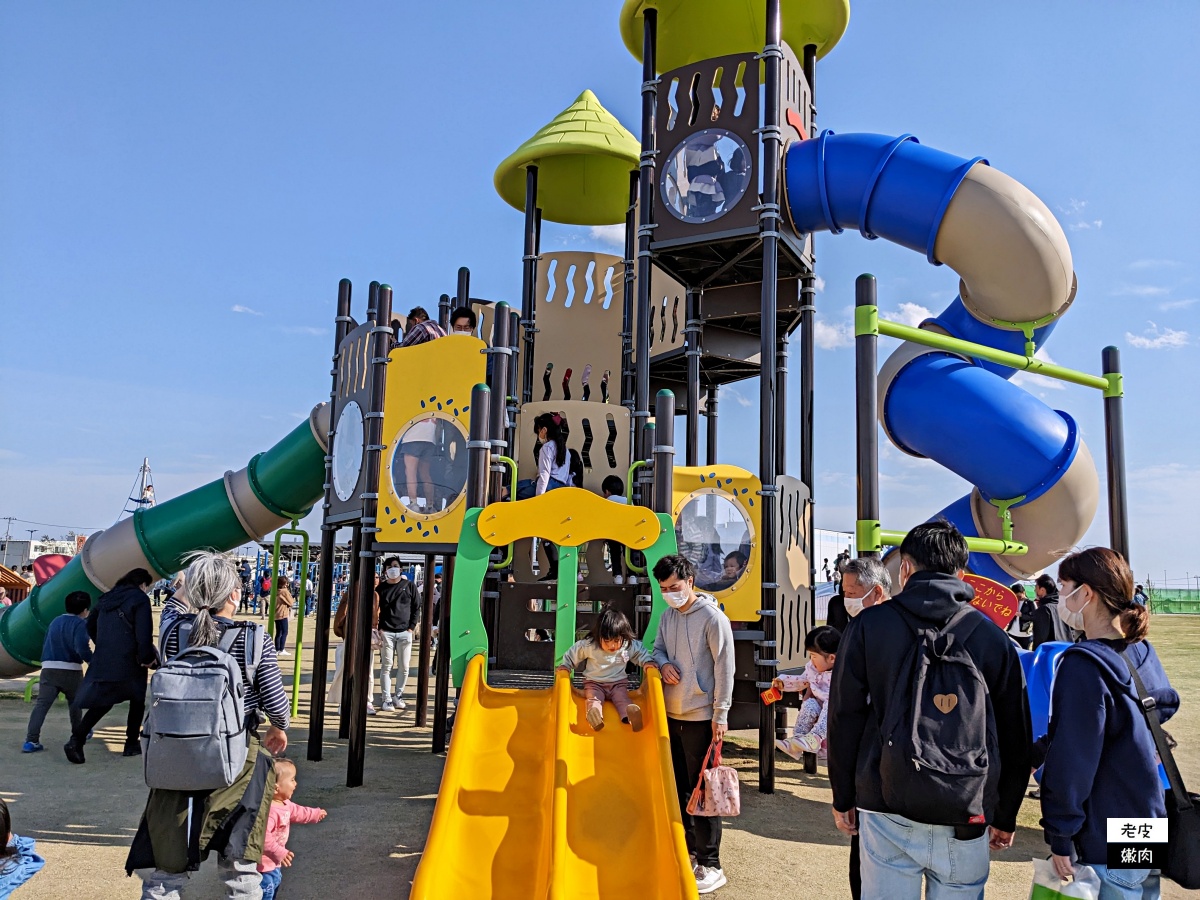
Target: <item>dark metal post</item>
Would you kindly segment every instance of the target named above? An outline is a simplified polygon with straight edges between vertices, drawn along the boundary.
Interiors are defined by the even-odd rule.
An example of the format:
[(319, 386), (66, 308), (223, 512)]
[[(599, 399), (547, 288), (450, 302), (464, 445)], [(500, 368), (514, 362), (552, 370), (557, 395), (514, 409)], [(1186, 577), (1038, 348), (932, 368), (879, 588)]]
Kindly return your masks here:
[(458, 269), (455, 303), (455, 308), (470, 308), (470, 272), (469, 268), (464, 266)]
[[(495, 306), (491, 346), (488, 351), (490, 363), (492, 400), (488, 433), (493, 455), (509, 455), (507, 435), (508, 415), (508, 388), (509, 358), (512, 354), (509, 344), (510, 317), (508, 304), (502, 301)], [(499, 501), (505, 476), (502, 470), (492, 474), (489, 497)]]
[[(323, 521), (320, 563), (318, 580), (316, 628), (310, 696), (309, 734), (306, 757), (311, 761), (320, 761), (322, 757), (329, 642), (329, 632), (331, 617), (336, 528)], [(332, 447), (338, 409), (337, 396), (339, 387), (338, 366), (341, 344), (350, 328), (352, 286), (349, 278), (339, 281), (334, 348), (331, 368), (332, 384), (330, 398), (330, 425), (326, 461), (325, 494), (323, 505), (323, 520), (328, 514), (331, 504), (332, 478)]]
[(435, 556), (427, 553), (424, 558), (423, 592), (420, 640), (418, 658), (419, 670), (417, 680), (417, 689), (415, 723), (416, 727), (427, 727), (428, 699), (432, 643), (432, 631), (435, 624), (433, 614), (433, 597)]
[(640, 459), (646, 459), (642, 425), (649, 419), (650, 323), (650, 305), (653, 258), (650, 248), (654, 219), (654, 197), (656, 158), (656, 110), (658, 81), (656, 68), (657, 10), (647, 6), (643, 11), (643, 68), (641, 134), (641, 150), (639, 166), (639, 197), (640, 201), (638, 239), (637, 282), (635, 406), (633, 414), (634, 447)]
[(524, 329), (523, 356), (522, 403), (532, 402), (533, 394), (535, 325), (536, 307), (535, 296), (537, 276), (538, 248), (538, 226), (537, 203), (538, 167), (531, 165), (526, 168), (526, 183), (522, 288), (521, 325)]
[[(780, 41), (780, 0), (767, 0), (766, 43), (763, 53), (765, 80), (763, 123), (761, 133), (763, 166), (759, 226), (763, 249), (760, 337), (760, 479), (762, 483), (762, 532), (761, 550), (763, 591), (761, 611), (763, 638), (757, 649), (757, 680), (768, 684), (776, 675), (777, 594), (776, 527), (776, 444), (778, 437), (775, 413), (776, 372), (773, 360), (777, 350), (777, 296), (779, 208), (778, 191), (781, 133), (779, 124)], [(775, 712), (770, 706), (763, 703), (760, 707), (759, 736), (759, 791), (770, 794), (774, 792), (775, 770), (774, 744)]]
[(509, 317), (509, 345), (512, 351), (508, 361), (508, 385), (506, 437), (510, 457), (516, 459), (516, 424), (519, 412), (518, 398), (520, 342), (521, 338), (520, 312), (512, 310)]
[[(1105, 396), (1104, 407), (1110, 546), (1129, 562), (1129, 539), (1123, 414), (1123, 390), (1110, 390)], [(1109, 381), (1121, 382), (1120, 352), (1116, 346), (1109, 346), (1102, 350), (1102, 370), (1105, 376), (1117, 376)]]
[(444, 293), (439, 296), (438, 311), (438, 323), (444, 331), (449, 331), (450, 325), (450, 317), (451, 307), (449, 295)]
[(340, 602), (348, 604), (349, 614), (343, 624), (343, 642), (342, 659), (343, 671), (342, 688), (340, 698), (339, 728), (338, 735), (339, 739), (348, 739), (350, 732), (350, 714), (357, 656), (356, 650), (357, 640), (355, 629), (356, 618), (352, 615), (357, 604), (359, 573), (357, 562), (362, 543), (362, 527), (360, 522), (356, 522), (353, 526), (348, 563), (348, 576), (346, 588)]
[(378, 498), (375, 488), (379, 480), (382, 452), (382, 427), (387, 359), (392, 337), (389, 323), (392, 301), (392, 288), (381, 284), (378, 293), (377, 306), (371, 317), (371, 377), (370, 410), (365, 416), (366, 452), (364, 470), (364, 482), (368, 489), (362, 495), (362, 544), (356, 564), (359, 570), (358, 603), (355, 610), (358, 664), (351, 701), (351, 716), (347, 768), (347, 787), (362, 786), (365, 760), (366, 726), (366, 708), (370, 700), (371, 637), (375, 566), (374, 536), (379, 530), (376, 525)]
[(707, 424), (706, 431), (706, 465), (714, 465), (717, 461), (717, 443), (718, 433), (717, 429), (718, 411), (718, 385), (710, 385), (707, 389), (705, 416)]
[(685, 329), (687, 378), (685, 458), (687, 467), (699, 466), (699, 460), (700, 376), (702, 325), (700, 315), (701, 294), (699, 289), (689, 288), (686, 294), (686, 322)]
[(486, 384), (475, 384), (471, 394), (471, 415), (469, 439), (467, 445), (467, 466), (466, 505), (468, 509), (486, 505), (490, 472), (490, 461), (491, 443), (488, 437), (491, 418), (491, 392)]
[(653, 508), (655, 512), (670, 513), (672, 509), (674, 442), (674, 427), (675, 399), (672, 391), (664, 389), (657, 392), (656, 401), (653, 455), (654, 465), (654, 487)]
[[(874, 334), (858, 335), (855, 340), (856, 358), (856, 445), (857, 467), (857, 517), (859, 521), (878, 522), (880, 515), (877, 415), (877, 352), (878, 336)], [(877, 285), (874, 276), (865, 273), (856, 279), (856, 310), (865, 307), (877, 307)], [(864, 552), (860, 542), (858, 556), (880, 557), (880, 552)]]
[[(814, 381), (816, 289), (815, 266), (815, 235), (809, 234), (808, 239), (813, 268), (801, 279), (800, 331), (800, 440), (801, 444), (800, 479), (808, 487), (811, 504), (815, 499), (814, 439)], [(810, 91), (810, 134), (814, 130), (816, 121), (815, 87), (816, 45), (808, 44), (803, 49), (803, 69)], [(816, 585), (816, 571), (815, 544), (809, 550), (809, 585)], [(815, 602), (809, 606), (807, 626), (815, 627)]]
[(640, 173), (634, 170), (630, 173), (629, 202), (626, 216), (623, 266), (624, 276), (623, 280), (621, 389), (620, 400), (621, 404), (633, 411), (635, 404), (633, 338), (636, 280), (635, 257), (637, 249), (637, 204)]
[(445, 555), (443, 559), (443, 584), (439, 607), (439, 651), (437, 657), (432, 748), (433, 753), (441, 753), (446, 749), (448, 726), (447, 718), (450, 683), (450, 663), (451, 649), (449, 628), (451, 596), (453, 585), (454, 555)]

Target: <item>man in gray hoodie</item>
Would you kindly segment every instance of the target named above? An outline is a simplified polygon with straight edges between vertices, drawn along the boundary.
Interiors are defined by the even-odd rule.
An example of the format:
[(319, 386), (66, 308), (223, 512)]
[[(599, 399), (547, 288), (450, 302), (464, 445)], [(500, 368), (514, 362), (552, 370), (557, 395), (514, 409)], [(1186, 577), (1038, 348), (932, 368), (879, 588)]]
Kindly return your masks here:
[(727, 883), (719, 859), (722, 824), (719, 817), (691, 816), (685, 811), (691, 792), (698, 783), (709, 745), (726, 733), (734, 683), (734, 647), (731, 623), (710, 594), (695, 592), (695, 570), (691, 562), (679, 554), (663, 558), (652, 569), (668, 607), (660, 618), (652, 655), (661, 670), (673, 767), (689, 852), (694, 855), (695, 875), (699, 894), (708, 894)]

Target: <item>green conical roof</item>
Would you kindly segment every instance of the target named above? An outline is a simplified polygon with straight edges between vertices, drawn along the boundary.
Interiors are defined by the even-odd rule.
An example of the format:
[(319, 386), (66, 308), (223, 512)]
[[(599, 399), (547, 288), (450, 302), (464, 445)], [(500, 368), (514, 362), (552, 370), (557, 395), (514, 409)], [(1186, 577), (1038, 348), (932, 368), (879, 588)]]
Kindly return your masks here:
[[(649, 7), (657, 10), (656, 66), (661, 74), (697, 61), (732, 54), (762, 51), (765, 41), (766, 0), (625, 0), (620, 15), (620, 29), (624, 43), (636, 59), (642, 60), (643, 38), (643, 11)], [(782, 38), (800, 57), (806, 44), (816, 45), (818, 58), (822, 57), (836, 45), (846, 30), (849, 20), (849, 0), (780, 0)]]
[(559, 223), (579, 225), (604, 225), (624, 222), (628, 206), (630, 173), (638, 168), (640, 143), (617, 119), (602, 106), (592, 91), (586, 89), (572, 105), (557, 115), (499, 165), (494, 176), (495, 187), (504, 200), (519, 210), (525, 208), (526, 168), (532, 164), (538, 166), (538, 187), (537, 202), (545, 219)]

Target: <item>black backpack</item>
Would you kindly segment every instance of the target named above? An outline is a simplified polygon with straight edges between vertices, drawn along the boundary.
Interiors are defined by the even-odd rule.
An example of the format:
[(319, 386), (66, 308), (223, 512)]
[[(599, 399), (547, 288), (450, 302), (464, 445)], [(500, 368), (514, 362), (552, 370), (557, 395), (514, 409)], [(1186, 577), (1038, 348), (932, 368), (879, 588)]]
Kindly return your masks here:
[(988, 686), (964, 645), (971, 634), (988, 620), (967, 604), (940, 628), (930, 628), (895, 603), (888, 603), (916, 638), (897, 675), (896, 690), (882, 709), (880, 727), (881, 751), (880, 773), (883, 798), (890, 811), (924, 824), (960, 825), (985, 824), (998, 798), (999, 756), (995, 719)]

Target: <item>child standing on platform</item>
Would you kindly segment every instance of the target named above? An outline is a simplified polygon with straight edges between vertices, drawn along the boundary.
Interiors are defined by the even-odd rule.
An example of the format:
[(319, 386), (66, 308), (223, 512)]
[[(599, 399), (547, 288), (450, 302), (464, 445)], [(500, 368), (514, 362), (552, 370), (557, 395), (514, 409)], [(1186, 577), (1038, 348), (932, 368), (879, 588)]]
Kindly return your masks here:
[(276, 774), (276, 786), (267, 824), (264, 843), (264, 854), (257, 868), (262, 876), (262, 900), (273, 900), (282, 879), (281, 867), (290, 867), (294, 858), (294, 853), (288, 850), (286, 845), (289, 837), (291, 823), (304, 824), (320, 822), (327, 816), (327, 810), (320, 808), (300, 806), (291, 800), (297, 786), (295, 762), (287, 759), (278, 759), (274, 762)]
[(800, 759), (804, 752), (816, 753), (821, 750), (826, 738), (829, 695), (833, 669), (841, 635), (837, 629), (830, 626), (819, 626), (806, 634), (805, 647), (809, 657), (802, 675), (781, 675), (771, 683), (781, 691), (806, 692), (791, 738), (774, 742), (777, 748), (794, 759)]
[(612, 606), (606, 606), (600, 615), (589, 637), (576, 643), (565, 652), (559, 670), (573, 673), (577, 666), (584, 663), (584, 687), (587, 721), (597, 732), (604, 727), (603, 702), (607, 698), (616, 709), (622, 722), (630, 725), (635, 733), (643, 728), (642, 708), (630, 701), (626, 666), (631, 662), (641, 667), (657, 668), (649, 651), (637, 640), (631, 624), (624, 614)]

